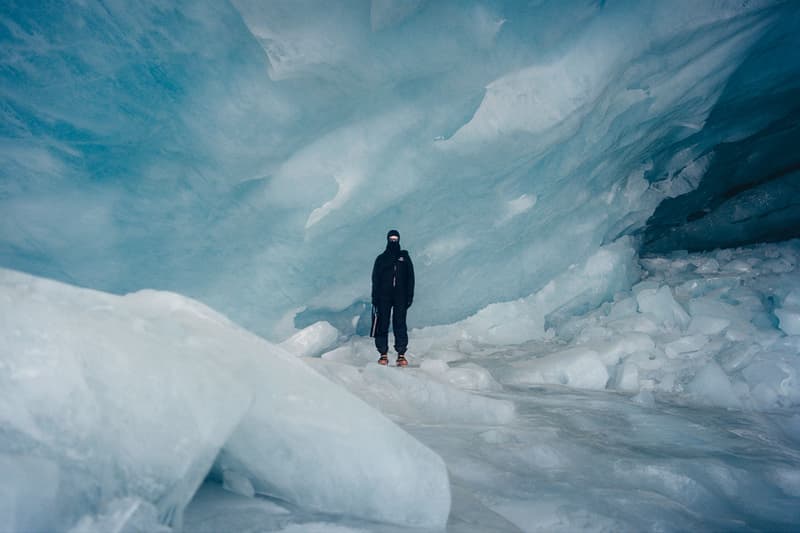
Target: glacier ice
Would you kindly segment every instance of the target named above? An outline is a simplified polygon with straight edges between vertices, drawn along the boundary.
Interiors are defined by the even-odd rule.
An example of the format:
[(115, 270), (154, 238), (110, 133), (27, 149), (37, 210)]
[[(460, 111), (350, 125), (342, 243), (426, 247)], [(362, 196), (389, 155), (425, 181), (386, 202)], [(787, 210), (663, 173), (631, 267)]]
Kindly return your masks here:
[[(0, 446), (4, 454), (29, 456), (41, 461), (41, 466), (27, 470), (24, 476), (43, 488), (57, 484), (52, 525), (62, 527), (99, 508), (100, 504), (118, 495), (137, 498), (155, 505), (160, 521), (180, 524), (180, 513), (206, 475), (222, 445), (250, 405), (252, 392), (237, 386), (221, 355), (197, 357), (199, 349), (222, 329), (234, 327), (204, 306), (176, 295), (144, 291), (123, 297), (68, 286), (3, 269), (0, 275), (3, 303), (0, 377), (3, 392), (0, 413), (4, 429)], [(27, 516), (25, 499), (18, 499), (16, 515)]]
[(740, 407), (740, 402), (735, 392), (730, 379), (720, 366), (715, 361), (710, 361), (707, 365), (696, 374), (691, 382), (687, 385), (686, 390), (690, 393), (694, 393), (718, 406), (733, 407)]
[[(572, 338), (575, 351), (590, 354), (601, 361), (600, 354), (608, 353), (604, 363), (616, 380), (608, 385), (631, 391), (650, 389), (674, 393), (688, 392), (705, 402), (720, 406), (765, 409), (794, 406), (799, 391), (796, 384), (797, 362), (789, 346), (793, 337), (784, 335), (779, 317), (784, 305), (793, 305), (798, 281), (796, 268), (773, 270), (767, 261), (781, 259), (785, 265), (795, 265), (798, 257), (798, 240), (779, 245), (763, 245), (740, 249), (689, 255), (678, 251), (670, 257), (643, 257), (644, 280), (631, 288), (631, 294), (639, 304), (635, 310), (625, 294), (582, 317), (573, 317), (556, 332), (556, 338)], [(641, 319), (648, 316), (652, 318), (647, 329), (642, 329)], [(565, 371), (556, 366), (550, 373), (556, 376)], [(519, 364), (535, 365), (539, 358)], [(717, 265), (713, 269), (703, 268), (712, 261)], [(552, 354), (545, 360), (559, 361)], [(575, 367), (564, 359), (564, 367)], [(594, 375), (586, 366), (586, 376)], [(558, 383), (552, 379), (543, 382)]]
[(510, 344), (546, 337), (548, 333), (548, 321), (553, 322), (590, 309), (611, 298), (619, 291), (629, 287), (640, 275), (632, 240), (626, 237), (602, 247), (580, 264), (574, 264), (538, 291), (520, 299), (490, 304), (462, 321), (447, 325), (422, 328), (417, 332), (414, 342), (423, 346), (437, 345), (437, 339), (448, 339), (454, 336), (467, 340), (485, 343)]
[[(798, 236), (800, 15), (797, 3), (768, 0), (702, 2), (379, 0), (319, 4), (312, 1), (4, 1), (0, 18), (0, 266), (96, 290), (78, 293), (39, 278), (15, 285), (2, 304), (0, 520), (14, 529), (126, 530), (180, 524), (181, 510), (192, 496), (191, 529), (364, 530), (379, 521), (442, 525), (453, 490), (452, 531), (577, 530), (797, 529), (797, 466), (800, 324), (797, 241), (740, 249), (710, 250)], [(390, 227), (398, 227), (418, 267), (418, 294), (410, 316), (412, 369), (378, 369), (366, 333), (369, 267)], [(260, 341), (196, 302), (150, 288), (192, 296), (282, 347)], [(425, 511), (413, 517), (389, 506), (395, 488)], [(451, 485), (440, 459), (364, 405), (366, 401), (445, 458)], [(341, 428), (356, 427), (360, 447), (348, 449)], [(318, 470), (318, 476), (291, 470), (298, 463)], [(308, 388), (294, 396), (285, 388), (301, 381)], [(417, 479), (436, 497), (410, 489)], [(325, 403), (325, 412), (312, 413), (307, 402)], [(398, 454), (397, 470), (380, 460)], [(29, 278), (3, 270), (5, 280)]]
[(690, 321), (690, 317), (682, 307), (674, 299), (670, 288), (666, 286), (658, 288), (643, 288), (636, 293), (636, 297), (639, 307), (639, 312), (652, 314), (658, 323), (670, 328), (686, 329)]
[[(214, 468), (230, 470), (246, 476), (257, 492), (322, 512), (353, 516), (416, 527), (441, 527), (446, 522), (450, 505), (450, 491), (447, 473), (442, 459), (363, 401), (349, 394), (312, 370), (301, 359), (284, 359), (284, 365), (253, 365), (250, 359), (229, 362), (242, 383), (255, 392), (255, 401), (226, 442)], [(388, 452), (393, 459), (386, 462)]]
[[(4, 473), (2, 517), (18, 531), (28, 527), (66, 529), (74, 523), (76, 531), (98, 531), (158, 522), (180, 528), (183, 509), (215, 463), (229, 484), (246, 493), (248, 483), (259, 492), (320, 511), (417, 526), (443, 525), (451, 505), (448, 479), (442, 459), (362, 401), (333, 385), (295, 356), (243, 330), (204, 305), (176, 294), (145, 290), (122, 297), (74, 287), (8, 270), (0, 271), (2, 310), (0, 380), (2, 384), (0, 458)], [(388, 449), (394, 450), (391, 465), (381, 461)], [(46, 516), (40, 512), (47, 507), (54, 510)]]
[[(396, 427), (306, 367), (305, 361), (381, 411), (446, 458), (456, 500), (447, 526), (454, 531), (472, 531), (464, 521), (505, 532), (534, 519), (560, 530), (584, 529), (599, 520), (620, 528), (730, 526), (745, 523), (744, 529), (785, 529), (800, 521), (796, 511), (797, 466), (791, 455), (800, 432), (792, 429), (792, 413), (800, 401), (796, 337), (780, 332), (777, 321), (759, 319), (796, 300), (797, 269), (773, 271), (767, 260), (797, 265), (800, 242), (707, 253), (641, 258), (644, 282), (616, 291), (611, 300), (582, 314), (560, 316), (550, 337), (537, 334), (520, 344), (493, 344), (471, 337), (468, 321), (429, 337), (429, 328), (411, 331), (420, 342), (409, 356), (420, 368), (397, 369), (378, 367), (370, 338), (355, 337), (318, 357), (298, 357), (249, 334), (202, 305), (172, 294), (149, 291), (118, 297), (4, 270), (4, 345), (44, 358), (45, 339), (61, 344), (60, 359), (83, 357), (116, 355), (116, 364), (130, 368), (138, 359), (124, 355), (145, 345), (135, 373), (157, 380), (152, 368), (169, 363), (180, 353), (192, 355), (189, 368), (173, 364), (170, 387), (156, 381), (155, 397), (163, 409), (177, 410), (162, 429), (165, 440), (203, 424), (221, 452), (212, 468), (233, 492), (219, 493), (209, 480), (195, 493), (199, 477), (184, 491), (193, 498), (183, 520), (189, 530), (201, 532), (258, 524), (270, 530), (318, 528), (322, 531), (383, 529), (359, 517), (409, 523), (419, 519), (417, 503), (414, 517), (394, 514), (386, 503), (396, 498), (382, 491), (392, 487), (413, 498), (427, 497), (417, 491), (433, 473), (426, 454)], [(95, 483), (69, 471), (70, 462), (84, 460), (90, 474), (97, 458), (58, 454), (70, 448), (52, 448), (51, 454), (23, 451), (5, 433), (0, 464), (4, 472), (2, 517), (15, 525), (95, 532), (110, 528), (160, 528), (162, 501), (136, 492), (133, 477), (101, 478), (113, 496), (100, 495), (94, 504), (63, 499), (62, 488)], [(3, 380), (21, 394), (57, 394), (63, 386), (82, 378), (88, 388), (113, 384), (106, 392), (145, 386), (129, 373), (97, 375), (109, 365), (79, 365), (72, 374), (62, 371), (46, 392), (30, 385), (48, 367), (19, 365), (12, 352), (3, 352)], [(694, 318), (723, 316), (747, 335), (733, 337), (716, 323), (700, 332), (677, 329), (665, 321), (653, 322), (651, 332), (639, 332), (637, 293), (666, 286), (670, 298)], [(43, 427), (38, 415), (52, 412), (51, 403), (11, 404), (16, 396), (3, 395), (4, 426), (19, 432), (50, 431), (64, 443), (70, 436), (61, 427)], [(96, 404), (88, 410), (107, 409), (106, 424), (85, 420), (83, 428), (101, 434), (119, 418), (135, 434), (159, 412), (137, 398), (135, 403)], [(576, 287), (565, 296), (595, 294), (585, 288), (586, 268), (578, 267), (560, 282)], [(403, 459), (398, 442), (425, 472), (416, 479), (408, 467), (383, 468)], [(607, 265), (627, 264), (633, 252), (618, 245), (613, 259)], [(285, 392), (299, 372), (309, 388), (295, 395)], [(368, 495), (351, 485), (340, 500), (333, 497), (351, 474)], [(315, 397), (333, 405), (333, 410), (307, 409)], [(603, 268), (597, 293), (604, 292), (613, 269)], [(362, 485), (378, 472), (397, 482)], [(365, 425), (340, 440), (342, 427), (353, 427), (353, 416)], [(711, 271), (695, 268), (713, 257), (720, 267)], [(61, 509), (65, 515), (41, 515), (42, 506)], [(352, 453), (363, 459), (371, 472), (354, 466)], [(635, 501), (635, 513), (611, 494)], [(113, 443), (124, 445), (134, 437), (122, 432)], [(105, 449), (110, 462), (122, 461), (113, 449)], [(450, 506), (438, 507), (441, 527)], [(183, 387), (183, 396), (163, 399), (178, 387)], [(740, 277), (743, 263), (751, 266), (748, 277)], [(212, 424), (223, 423), (227, 429), (218, 435)], [(147, 475), (147, 469), (138, 468), (127, 475)], [(586, 389), (621, 391), (616, 396)], [(331, 506), (345, 515), (331, 519)], [(205, 471), (216, 455), (206, 454)], [(431, 490), (440, 497), (449, 485)], [(528, 299), (532, 307), (548, 300)], [(721, 274), (736, 283), (721, 283)], [(146, 463), (159, 457), (138, 457)]]
[(339, 334), (338, 330), (330, 324), (324, 321), (320, 321), (299, 331), (281, 343), (280, 346), (291, 353), (301, 356), (308, 356), (319, 355), (334, 344), (338, 340)]
[(152, 504), (137, 498), (126, 497), (117, 499), (103, 505), (102, 512), (97, 515), (88, 515), (83, 517), (75, 526), (70, 529), (68, 533), (105, 533), (111, 531), (121, 533), (134, 533), (138, 531), (151, 531), (155, 533), (170, 533), (172, 529), (160, 523), (157, 510)]
[[(620, 236), (639, 233), (662, 201), (704, 185), (700, 174), (720, 175), (747, 156), (724, 150), (725, 143), (749, 141), (755, 157), (746, 163), (751, 174), (768, 176), (794, 165), (793, 159), (760, 149), (784, 118), (780, 146), (792, 146), (792, 90), (797, 91), (796, 5), (765, 0), (667, 4), (627, 2), (342, 2), (325, 11), (311, 2), (178, 2), (168, 10), (159, 0), (139, 2), (11, 3), (4, 6), (0, 84), (5, 102), (0, 139), (0, 171), (5, 189), (0, 204), (0, 262), (3, 266), (116, 293), (155, 287), (193, 296), (263, 336), (280, 342), (294, 332), (281, 321), (298, 312), (298, 327), (324, 319), (348, 336), (359, 326), (346, 327), (368, 301), (368, 269), (388, 227), (398, 227), (419, 268), (419, 299), (409, 320), (419, 328), (464, 320), (489, 304), (525, 298)], [(791, 209), (775, 205), (775, 225), (789, 225)], [(744, 201), (731, 208), (746, 217)], [(737, 174), (735, 188), (747, 183)], [(709, 231), (713, 241), (725, 232)]]
[(794, 288), (786, 295), (780, 308), (774, 310), (774, 312), (779, 321), (779, 328), (788, 335), (800, 335), (800, 289)]
[(256, 494), (255, 489), (247, 476), (240, 472), (225, 469), (223, 472), (223, 488), (228, 491), (252, 498)]
[(10, 531), (39, 531), (50, 530), (58, 526), (57, 517), (52, 513), (43, 513), (43, 509), (57, 509), (58, 496), (57, 491), (60, 480), (59, 466), (53, 460), (16, 453), (0, 453), (0, 471), (2, 475), (0, 482), (0, 522)]
[[(449, 370), (442, 368), (433, 375), (429, 371), (413, 369), (399, 373), (377, 365), (370, 349), (370, 358), (374, 361), (360, 368), (348, 364), (326, 360), (310, 360), (309, 364), (335, 382), (344, 386), (372, 405), (380, 407), (381, 411), (395, 417), (411, 418), (428, 423), (466, 423), (475, 422), (502, 425), (513, 420), (515, 412), (513, 403), (506, 400), (489, 398), (469, 393), (462, 380), (466, 373), (466, 385), (474, 383), (490, 388), (494, 381), (481, 366), (482, 372), (465, 368), (461, 372), (456, 368)], [(347, 350), (357, 350), (356, 346), (348, 346)]]

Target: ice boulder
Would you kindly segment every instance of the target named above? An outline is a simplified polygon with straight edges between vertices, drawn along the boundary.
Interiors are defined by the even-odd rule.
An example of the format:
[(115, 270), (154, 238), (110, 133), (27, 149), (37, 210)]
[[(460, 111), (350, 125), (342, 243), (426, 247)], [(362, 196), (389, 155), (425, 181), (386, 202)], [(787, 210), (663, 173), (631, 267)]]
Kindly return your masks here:
[(328, 322), (322, 321), (313, 324), (299, 331), (281, 343), (280, 346), (291, 353), (300, 356), (318, 356), (330, 348), (337, 340), (339, 336), (338, 330)]
[[(796, 346), (782, 346), (778, 342), (768, 350), (760, 352), (755, 355), (753, 361), (742, 370), (741, 374), (751, 390), (751, 395), (756, 407), (766, 409), (781, 407), (794, 407), (800, 404), (800, 359), (797, 355), (798, 351)], [(788, 340), (796, 337), (787, 337)]]
[(639, 311), (643, 313), (648, 313), (656, 317), (658, 321), (667, 327), (672, 328), (684, 329), (689, 325), (690, 317), (684, 309), (675, 299), (669, 286), (664, 285), (657, 289), (653, 288), (647, 288), (637, 291), (635, 288)]
[(788, 335), (800, 335), (800, 308), (781, 308), (774, 311), (779, 320), (779, 326), (782, 331)]
[(693, 334), (714, 335), (723, 331), (731, 324), (731, 321), (727, 319), (717, 317), (700, 315), (697, 315), (692, 317), (688, 330), (688, 334)]
[[(36, 464), (21, 482), (0, 483), (0, 494), (23, 498), (27, 486), (58, 487), (55, 497), (32, 499), (47, 508), (32, 509), (24, 500), (10, 511), (0, 509), (12, 522), (38, 525), (36, 513), (48, 516), (56, 528), (80, 527), (90, 531), (112, 524), (127, 524), (132, 512), (146, 522), (155, 514), (159, 523), (180, 526), (182, 511), (217, 458), (219, 470), (236, 472), (238, 485), (288, 501), (302, 508), (405, 525), (443, 527), (450, 508), (449, 480), (442, 459), (356, 397), (322, 377), (299, 358), (242, 329), (204, 305), (173, 293), (143, 291), (122, 297), (74, 287), (0, 269), (0, 453), (14, 461), (20, 454)], [(393, 450), (392, 462), (384, 461), (387, 449)]]
[(800, 289), (796, 288), (789, 292), (783, 301), (783, 306), (786, 307), (796, 308), (800, 308)]
[(800, 335), (800, 289), (794, 289), (784, 298), (782, 307), (774, 311), (779, 320), (779, 326), (782, 331), (788, 335)]
[(619, 390), (628, 391), (639, 391), (639, 368), (632, 362), (623, 364), (618, 368), (615, 383), (615, 388)]
[(609, 381), (609, 373), (598, 352), (584, 346), (578, 346), (530, 360), (514, 363), (512, 372), (503, 380), (506, 384), (517, 385), (546, 384), (564, 385), (577, 388), (596, 389), (604, 389)]
[(620, 362), (620, 360), (631, 354), (639, 352), (649, 352), (655, 348), (655, 344), (651, 337), (645, 334), (637, 332), (632, 332), (615, 336), (606, 340), (596, 341), (587, 344), (593, 351), (597, 353), (602, 363), (607, 366), (613, 366)]
[[(174, 294), (146, 291), (122, 297), (79, 288), (0, 268), (0, 428), (0, 454), (20, 465), (31, 464), (21, 475), (3, 469), (3, 504), (4, 524), (33, 524), (65, 530), (83, 517), (101, 512), (110, 498), (130, 498), (151, 504), (161, 523), (179, 525), (183, 509), (208, 472), (218, 452), (249, 407), (252, 397), (250, 390), (240, 386), (227, 369), (226, 349), (215, 352), (205, 346), (219, 331), (236, 331), (232, 324), (203, 305)], [(40, 487), (30, 499), (25, 487)]]
[(688, 335), (679, 338), (666, 344), (663, 348), (668, 358), (674, 358), (687, 357), (691, 358), (694, 357), (694, 354), (703, 348), (709, 341), (708, 337), (704, 335)]
[(249, 334), (241, 336), (239, 350), (249, 357), (231, 357), (228, 366), (245, 386), (256, 393), (253, 405), (227, 442), (214, 467), (221, 471), (234, 471), (246, 476), (256, 492), (316, 511), (408, 526), (438, 528), (446, 524), (451, 502), (448, 476), (443, 460), (367, 403), (325, 378), (306, 363), (339, 365), (319, 358), (301, 359), (279, 349), (272, 353), (265, 352), (266, 341)]
[(695, 395), (705, 403), (712, 405), (723, 407), (729, 407), (736, 408), (742, 406), (727, 375), (716, 362), (711, 361), (695, 375), (694, 379), (687, 385), (687, 391)]

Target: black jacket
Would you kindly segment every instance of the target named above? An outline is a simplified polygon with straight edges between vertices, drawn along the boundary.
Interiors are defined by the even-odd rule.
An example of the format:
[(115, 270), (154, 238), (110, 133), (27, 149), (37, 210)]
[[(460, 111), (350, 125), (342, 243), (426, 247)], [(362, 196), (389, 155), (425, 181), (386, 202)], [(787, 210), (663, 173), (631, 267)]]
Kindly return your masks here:
[(413, 300), (415, 282), (413, 264), (407, 251), (403, 250), (395, 257), (388, 250), (377, 256), (374, 265), (372, 275), (372, 302), (375, 306), (381, 301), (394, 301), (395, 305), (406, 303), (406, 307), (411, 307)]

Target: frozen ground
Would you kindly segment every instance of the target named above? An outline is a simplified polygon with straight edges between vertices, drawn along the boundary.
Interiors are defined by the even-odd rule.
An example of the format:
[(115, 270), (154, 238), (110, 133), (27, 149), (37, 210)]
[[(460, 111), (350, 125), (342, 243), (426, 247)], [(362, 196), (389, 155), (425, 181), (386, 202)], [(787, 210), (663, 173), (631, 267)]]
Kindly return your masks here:
[[(430, 330), (411, 333), (423, 348), (412, 354), (412, 367), (405, 369), (376, 366), (370, 339), (355, 338), (317, 358), (305, 358), (313, 367), (377, 407), (446, 460), (453, 499), (447, 530), (454, 532), (517, 531), (792, 531), (800, 527), (800, 438), (798, 337), (796, 331), (799, 241), (730, 251), (642, 259), (643, 281), (586, 315), (574, 317), (547, 316), (551, 336), (515, 345), (498, 346), (470, 341), (470, 328), (453, 326), (459, 336), (430, 339)], [(232, 523), (241, 531), (402, 531), (395, 527), (306, 513), (280, 502), (232, 496), (208, 481), (186, 512), (187, 531), (217, 531), (221, 524)], [(385, 462), (392, 462), (396, 449), (385, 448)]]
[[(453, 500), (447, 532), (520, 531), (759, 531), (795, 530), (800, 522), (800, 451), (800, 416), (790, 413), (752, 413), (713, 408), (691, 408), (664, 401), (644, 406), (629, 394), (578, 391), (557, 387), (514, 388), (491, 396), (515, 402), (518, 416), (509, 424), (428, 424), (405, 420), (400, 425), (444, 457), (450, 472)], [(350, 531), (410, 531), (393, 527), (303, 513), (261, 498), (250, 499), (222, 492), (218, 485), (206, 484), (186, 512), (186, 531), (218, 531), (225, 526), (241, 531), (315, 531), (335, 533)], [(385, 461), (392, 461), (393, 450), (387, 448)]]
[(800, 354), (799, 240), (709, 253), (637, 258), (626, 239), (603, 248), (585, 263), (575, 265), (538, 292), (520, 300), (493, 304), (461, 322), (411, 331), (410, 368), (380, 367), (370, 338), (337, 336), (332, 325), (318, 324), (297, 332), (280, 347), (248, 332), (202, 304), (172, 293), (145, 291), (120, 297), (1, 269), (0, 374), (0, 520), (12, 531), (132, 532), (142, 530), (340, 532), (455, 531), (796, 531), (800, 525)]

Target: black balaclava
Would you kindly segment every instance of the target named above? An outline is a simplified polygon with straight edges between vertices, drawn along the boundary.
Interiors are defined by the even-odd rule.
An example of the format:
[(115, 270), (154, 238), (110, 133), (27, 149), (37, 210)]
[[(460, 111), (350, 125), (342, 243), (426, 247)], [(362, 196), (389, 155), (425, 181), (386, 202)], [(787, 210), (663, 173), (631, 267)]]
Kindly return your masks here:
[[(394, 257), (399, 256), (401, 250), (399, 242), (400, 233), (396, 230), (390, 230), (387, 235), (387, 245), (386, 250)], [(388, 239), (393, 236), (398, 236), (398, 241), (394, 242)]]

